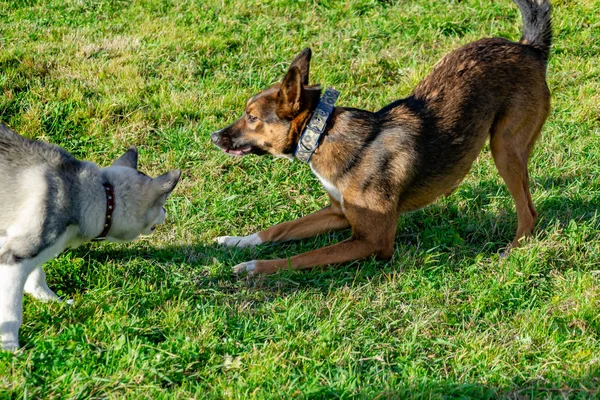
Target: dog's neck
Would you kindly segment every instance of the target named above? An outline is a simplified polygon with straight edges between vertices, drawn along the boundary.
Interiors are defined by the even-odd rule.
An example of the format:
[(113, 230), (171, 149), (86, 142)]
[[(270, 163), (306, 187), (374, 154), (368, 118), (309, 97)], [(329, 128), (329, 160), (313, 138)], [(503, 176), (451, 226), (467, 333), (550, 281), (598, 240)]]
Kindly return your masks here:
[[(105, 182), (109, 182), (115, 188), (114, 182), (110, 182), (94, 162), (82, 161), (80, 169), (73, 178), (72, 199), (78, 206), (72, 208), (69, 223), (78, 227), (76, 237), (71, 238), (67, 247), (76, 247), (97, 237), (104, 229), (106, 217), (107, 201), (106, 190), (103, 185)], [(114, 194), (112, 197), (116, 200)]]
[(92, 240), (95, 241), (101, 241), (105, 240), (108, 233), (112, 225), (112, 219), (114, 211), (115, 205), (115, 198), (114, 187), (110, 183), (106, 182), (102, 185), (105, 191), (106, 199), (106, 208), (103, 229), (101, 233)]
[(340, 93), (331, 88), (327, 88), (325, 92), (321, 97), (312, 114), (303, 128), (301, 134), (294, 151), (294, 157), (308, 164), (312, 156), (316, 150), (320, 143), (320, 139), (326, 130), (328, 121), (334, 110), (334, 105)]
[(365, 149), (377, 135), (379, 131), (379, 119), (376, 113), (365, 110), (341, 107), (335, 107), (326, 131), (322, 138), (319, 146), (310, 161), (311, 168), (330, 182), (335, 183), (339, 177), (343, 176), (345, 172), (350, 170), (361, 161)]

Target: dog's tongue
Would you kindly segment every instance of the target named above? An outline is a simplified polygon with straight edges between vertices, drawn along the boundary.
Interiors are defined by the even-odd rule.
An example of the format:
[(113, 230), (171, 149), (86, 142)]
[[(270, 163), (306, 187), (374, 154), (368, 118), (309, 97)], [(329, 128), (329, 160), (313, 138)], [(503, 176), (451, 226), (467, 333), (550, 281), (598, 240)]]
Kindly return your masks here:
[(247, 147), (236, 149), (231, 149), (223, 150), (228, 154), (234, 155), (238, 156), (241, 156), (250, 151), (251, 149), (251, 147)]

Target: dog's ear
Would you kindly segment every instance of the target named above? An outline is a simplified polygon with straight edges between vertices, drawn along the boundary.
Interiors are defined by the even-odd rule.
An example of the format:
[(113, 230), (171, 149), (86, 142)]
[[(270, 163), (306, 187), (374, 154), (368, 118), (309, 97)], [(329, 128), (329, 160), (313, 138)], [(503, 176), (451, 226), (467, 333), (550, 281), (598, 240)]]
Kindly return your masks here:
[(302, 79), (302, 85), (308, 85), (309, 81), (309, 73), (310, 63), (312, 52), (310, 48), (305, 48), (295, 57), (291, 63), (290, 68), (297, 67), (300, 71)]
[(292, 118), (299, 114), (301, 104), (301, 100), (303, 88), (301, 73), (298, 67), (292, 66), (288, 71), (282, 82), (278, 95), (277, 113), (280, 117), (287, 118)]
[(112, 166), (122, 166), (137, 169), (138, 157), (138, 151), (135, 146), (131, 146), (123, 155), (113, 162)]
[(153, 185), (154, 184), (158, 192), (159, 196), (165, 195), (168, 196), (175, 187), (180, 179), (181, 173), (179, 170), (172, 170), (154, 179)]

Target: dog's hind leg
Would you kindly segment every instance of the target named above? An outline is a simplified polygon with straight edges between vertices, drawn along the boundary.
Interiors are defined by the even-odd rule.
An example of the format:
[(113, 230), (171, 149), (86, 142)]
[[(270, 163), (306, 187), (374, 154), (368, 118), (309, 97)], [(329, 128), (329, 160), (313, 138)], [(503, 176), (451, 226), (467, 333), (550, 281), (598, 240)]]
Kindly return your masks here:
[(41, 266), (38, 266), (30, 273), (27, 279), (24, 287), (24, 291), (32, 296), (36, 299), (43, 301), (51, 301), (53, 300), (58, 301), (60, 300), (56, 294), (49, 288), (46, 282), (46, 275)]
[(533, 204), (529, 187), (528, 164), (529, 155), (545, 121), (547, 113), (534, 113), (526, 115), (516, 113), (517, 117), (506, 118), (492, 129), (490, 144), (491, 150), (496, 166), (515, 202), (518, 221), (517, 232), (510, 247), (518, 247), (520, 239), (532, 233), (538, 214)]

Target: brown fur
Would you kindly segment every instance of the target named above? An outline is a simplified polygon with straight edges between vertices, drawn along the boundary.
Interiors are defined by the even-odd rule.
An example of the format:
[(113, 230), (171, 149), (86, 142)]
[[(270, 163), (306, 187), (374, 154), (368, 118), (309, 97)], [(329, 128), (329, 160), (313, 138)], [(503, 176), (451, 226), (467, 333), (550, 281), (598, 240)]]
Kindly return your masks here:
[[(517, 205), (518, 229), (511, 246), (517, 247), (521, 238), (532, 233), (537, 216), (529, 191), (527, 165), (529, 156), (550, 110), (550, 94), (545, 80), (548, 49), (541, 50), (526, 42), (516, 43), (501, 38), (489, 38), (468, 44), (452, 52), (437, 63), (431, 72), (415, 89), (411, 96), (392, 103), (377, 112), (335, 107), (319, 146), (311, 159), (311, 169), (335, 188), (330, 191), (331, 206), (314, 214), (272, 227), (258, 234), (262, 242), (281, 241), (310, 237), (326, 231), (352, 228), (352, 237), (340, 243), (286, 259), (257, 261), (254, 273), (271, 273), (281, 268), (299, 269), (322, 265), (346, 262), (374, 254), (381, 258), (391, 258), (394, 250), (394, 239), (399, 214), (425, 207), (442, 195), (451, 193), (467, 174), (488, 138), (495, 163)], [(213, 143), (227, 151), (242, 155), (252, 153), (291, 156), (302, 132), (318, 102), (320, 86), (307, 86), (311, 51), (306, 48), (293, 61), (282, 83), (267, 89), (248, 101), (244, 115), (232, 125), (212, 135)]]

